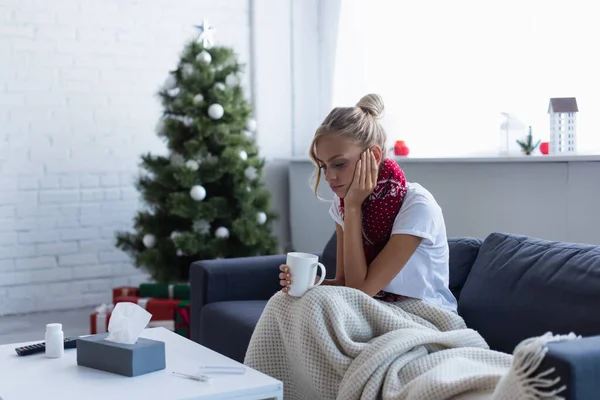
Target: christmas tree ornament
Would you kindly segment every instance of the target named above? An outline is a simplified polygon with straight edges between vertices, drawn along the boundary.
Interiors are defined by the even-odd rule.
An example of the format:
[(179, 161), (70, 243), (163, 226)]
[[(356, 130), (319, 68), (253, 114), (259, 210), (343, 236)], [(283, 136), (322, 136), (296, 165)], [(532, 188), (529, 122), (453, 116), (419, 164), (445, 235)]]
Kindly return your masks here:
[(184, 78), (188, 78), (192, 76), (194, 72), (194, 66), (188, 63), (185, 63), (182, 67), (182, 74)]
[(245, 136), (250, 138), (253, 137), (253, 132), (248, 130), (244, 130), (243, 133)]
[(210, 64), (212, 60), (212, 56), (207, 51), (203, 50), (196, 56), (196, 59), (197, 61), (207, 65), (208, 64)]
[(192, 117), (186, 116), (182, 119), (183, 124), (187, 127), (190, 127), (193, 123), (194, 121)]
[(154, 235), (150, 234), (145, 234), (142, 239), (142, 241), (145, 247), (149, 249), (154, 247), (156, 244), (156, 238)]
[(180, 249), (179, 248), (176, 252), (176, 255), (180, 257), (184, 255), (183, 251)]
[(239, 152), (239, 157), (244, 161), (246, 161), (248, 157), (247, 153), (245, 153), (247, 152), (242, 150), (242, 151)]
[(225, 239), (229, 237), (229, 230), (225, 227), (220, 227), (215, 231), (215, 235), (217, 238), (224, 239)]
[(257, 178), (257, 169), (251, 166), (249, 167), (247, 167), (244, 172), (246, 178), (250, 180), (253, 180)]
[(235, 86), (239, 84), (239, 79), (235, 74), (231, 74), (227, 76), (225, 80), (226, 85), (231, 86)]
[(167, 92), (168, 95), (172, 97), (176, 97), (180, 92), (180, 88), (176, 87), (175, 88), (169, 89)]
[(260, 225), (264, 224), (267, 220), (267, 216), (266, 213), (262, 212), (258, 212), (260, 213), (257, 213), (257, 221)]
[(246, 123), (246, 129), (251, 132), (255, 132), (257, 128), (257, 123), (255, 119), (248, 119)]
[(176, 78), (171, 72), (166, 79), (163, 85), (164, 90), (170, 90), (176, 87), (177, 83)]
[(215, 120), (221, 119), (224, 114), (224, 108), (219, 104), (215, 103), (215, 104), (210, 105), (208, 109), (208, 113), (209, 117)]
[(174, 240), (180, 236), (181, 236), (181, 232), (177, 231), (173, 231), (170, 236), (171, 240)]
[(197, 105), (203, 102), (204, 100), (204, 96), (202, 94), (198, 94), (194, 96), (193, 101), (194, 104)]
[(180, 167), (184, 165), (185, 161), (184, 157), (179, 154), (175, 153), (173, 153), (170, 157), (170, 161), (172, 166), (176, 167)]
[(193, 160), (188, 160), (187, 162), (186, 160), (185, 166), (190, 169), (194, 171), (196, 171), (199, 169), (199, 165), (197, 161)]
[(252, 192), (252, 188), (249, 186), (247, 186), (246, 190), (248, 191), (246, 192), (250, 192), (248, 193)]
[(203, 20), (202, 24), (196, 26), (199, 32), (196, 41), (201, 42), (203, 47), (208, 48), (212, 47), (214, 44), (214, 33), (217, 30), (208, 24), (207, 20)]
[(194, 231), (200, 234), (208, 234), (210, 231), (210, 224), (208, 221), (202, 220), (198, 220), (193, 223), (193, 227)]
[(222, 82), (218, 82), (214, 84), (214, 88), (217, 90), (222, 91), (226, 90), (226, 86)]
[(196, 201), (201, 201), (205, 199), (206, 195), (206, 191), (204, 187), (200, 185), (196, 185), (191, 188), (190, 193), (191, 198)]

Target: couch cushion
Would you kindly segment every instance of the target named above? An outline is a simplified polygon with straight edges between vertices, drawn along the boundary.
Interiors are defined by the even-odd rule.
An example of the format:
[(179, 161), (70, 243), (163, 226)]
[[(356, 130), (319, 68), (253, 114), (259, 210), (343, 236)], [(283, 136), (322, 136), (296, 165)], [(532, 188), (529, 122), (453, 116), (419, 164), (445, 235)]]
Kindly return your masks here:
[(465, 237), (465, 238), (448, 238), (449, 252), (449, 288), (457, 300), (460, 298), (460, 294), (467, 277), (476, 258), (480, 247), (483, 241), (481, 239)]
[(210, 303), (206, 305), (202, 308), (200, 318), (201, 344), (215, 351), (239, 362), (243, 362), (246, 350), (256, 325), (266, 305), (267, 300), (250, 300), (246, 301), (230, 301)]
[(326, 278), (330, 279), (334, 279), (336, 274), (337, 245), (337, 235), (335, 231), (332, 236), (331, 236), (323, 250), (320, 261), (325, 265), (326, 269)]
[(540, 335), (549, 331), (555, 334), (565, 334), (572, 332), (585, 336), (600, 334), (600, 314), (597, 310), (600, 303), (600, 247), (582, 244), (555, 242), (517, 235), (494, 233), (485, 239), (462, 290), (459, 302), (459, 312), (469, 327), (478, 331), (486, 340), (492, 349), (511, 353), (519, 342), (529, 337)]

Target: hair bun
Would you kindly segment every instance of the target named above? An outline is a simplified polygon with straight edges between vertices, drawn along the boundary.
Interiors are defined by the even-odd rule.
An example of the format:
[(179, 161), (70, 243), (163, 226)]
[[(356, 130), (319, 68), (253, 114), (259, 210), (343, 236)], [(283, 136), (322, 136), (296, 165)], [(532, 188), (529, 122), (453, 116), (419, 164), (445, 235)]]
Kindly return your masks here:
[(382, 114), (384, 110), (384, 104), (383, 100), (381, 96), (377, 94), (367, 94), (360, 99), (356, 106), (362, 109), (366, 113), (370, 115), (375, 118), (379, 118)]

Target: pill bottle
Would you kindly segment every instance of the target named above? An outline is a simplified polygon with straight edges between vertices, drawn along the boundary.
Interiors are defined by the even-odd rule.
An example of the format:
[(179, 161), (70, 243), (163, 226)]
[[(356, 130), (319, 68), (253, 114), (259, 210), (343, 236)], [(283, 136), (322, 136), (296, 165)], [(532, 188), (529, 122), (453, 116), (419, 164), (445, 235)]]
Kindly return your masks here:
[(45, 356), (48, 358), (59, 358), (63, 356), (64, 352), (64, 334), (62, 328), (62, 324), (58, 323), (51, 323), (46, 325), (45, 340)]

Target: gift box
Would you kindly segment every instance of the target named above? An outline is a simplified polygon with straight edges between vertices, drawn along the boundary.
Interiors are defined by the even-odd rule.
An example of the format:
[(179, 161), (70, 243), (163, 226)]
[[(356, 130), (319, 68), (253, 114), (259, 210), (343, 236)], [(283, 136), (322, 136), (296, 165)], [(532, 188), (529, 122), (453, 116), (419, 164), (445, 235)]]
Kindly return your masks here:
[(175, 309), (175, 318), (174, 316), (175, 324), (175, 332), (178, 334), (187, 338), (190, 338), (190, 300), (180, 302)]
[(186, 300), (190, 300), (190, 287), (188, 283), (176, 284), (140, 283), (138, 294), (136, 296), (144, 297), (169, 299)]
[(169, 320), (173, 320), (175, 309), (180, 300), (170, 299), (147, 298), (135, 296), (120, 296), (115, 299), (115, 304), (122, 302), (130, 302), (135, 303), (142, 307), (152, 314), (151, 321)]
[(115, 303), (115, 299), (118, 297), (127, 296), (139, 296), (139, 288), (131, 286), (125, 286), (121, 287), (117, 287), (112, 289), (112, 293), (113, 303)]
[(111, 314), (113, 308), (113, 304), (101, 304), (90, 316), (90, 334), (95, 334), (107, 332)]
[(150, 321), (147, 326), (147, 328), (154, 328), (161, 327), (171, 331), (175, 331), (175, 325), (174, 320), (160, 320), (156, 321)]
[(137, 376), (156, 371), (166, 369), (165, 343), (160, 341), (152, 340), (144, 338), (138, 338), (135, 344), (126, 344), (103, 340), (108, 336), (108, 332), (103, 334), (81, 337), (77, 339), (77, 365), (84, 366), (130, 377)]

